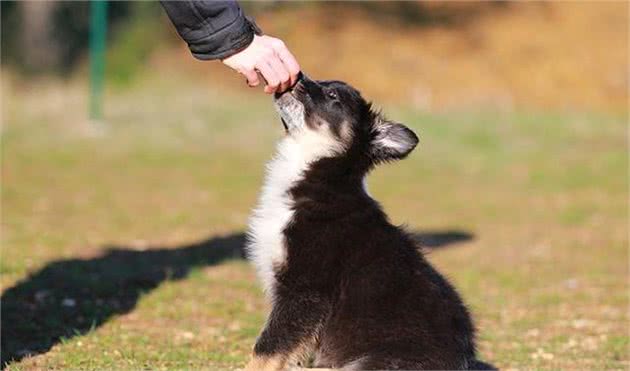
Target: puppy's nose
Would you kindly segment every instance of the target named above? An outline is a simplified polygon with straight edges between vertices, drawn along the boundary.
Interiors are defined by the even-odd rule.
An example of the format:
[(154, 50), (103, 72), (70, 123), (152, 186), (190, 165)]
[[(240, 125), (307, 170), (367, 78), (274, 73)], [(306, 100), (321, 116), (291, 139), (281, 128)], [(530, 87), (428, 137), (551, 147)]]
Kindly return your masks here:
[(300, 71), (297, 78), (296, 85), (299, 82), (312, 81), (304, 72)]
[(301, 81), (303, 81), (305, 75), (300, 71), (298, 74), (294, 84), (289, 88), (292, 89), (296, 87)]

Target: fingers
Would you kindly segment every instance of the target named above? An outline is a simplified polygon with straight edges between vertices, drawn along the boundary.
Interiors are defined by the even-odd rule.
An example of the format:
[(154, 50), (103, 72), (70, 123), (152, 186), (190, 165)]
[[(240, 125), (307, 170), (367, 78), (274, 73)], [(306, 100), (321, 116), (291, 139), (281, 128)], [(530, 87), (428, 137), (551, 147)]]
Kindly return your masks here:
[(266, 85), (264, 89), (264, 93), (270, 94), (275, 93), (280, 85), (280, 78), (276, 73), (274, 68), (270, 64), (265, 61), (260, 61), (262, 62), (258, 64), (257, 68), (266, 81)]
[(268, 63), (275, 73), (279, 80), (279, 84), (274, 91), (280, 93), (286, 91), (291, 85), (291, 81), (289, 73), (286, 68), (286, 67), (282, 62), (278, 56), (274, 53), (274, 58), (269, 59)]
[(274, 49), (278, 56), (281, 60), (284, 66), (290, 77), (290, 86), (292, 86), (296, 83), (298, 75), (301, 69), (297, 61), (293, 55), (288, 49), (285, 44), (281, 40), (277, 39), (277, 41), (274, 45)]

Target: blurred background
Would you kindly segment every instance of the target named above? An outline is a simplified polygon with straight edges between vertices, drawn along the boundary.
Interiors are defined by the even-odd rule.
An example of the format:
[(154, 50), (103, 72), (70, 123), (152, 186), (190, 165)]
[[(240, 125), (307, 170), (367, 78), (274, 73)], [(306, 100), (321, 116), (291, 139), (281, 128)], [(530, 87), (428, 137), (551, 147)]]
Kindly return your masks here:
[[(242, 78), (218, 62), (195, 61), (157, 2), (1, 1), (2, 174), (2, 368), (21, 370), (48, 368), (104, 369), (147, 368), (231, 369), (244, 363), (268, 310), (242, 249), (247, 218), (262, 182), (263, 168), (283, 130), (263, 89), (248, 89)], [(505, 369), (628, 369), (628, 303), (628, 2), (287, 2), (241, 2), (265, 32), (284, 40), (311, 78), (347, 80), (393, 119), (411, 126), (422, 142), (408, 160), (377, 169), (369, 179), (371, 193), (382, 203), (394, 222), (408, 225), (440, 271), (452, 279), (471, 308), (479, 328), (481, 358)]]

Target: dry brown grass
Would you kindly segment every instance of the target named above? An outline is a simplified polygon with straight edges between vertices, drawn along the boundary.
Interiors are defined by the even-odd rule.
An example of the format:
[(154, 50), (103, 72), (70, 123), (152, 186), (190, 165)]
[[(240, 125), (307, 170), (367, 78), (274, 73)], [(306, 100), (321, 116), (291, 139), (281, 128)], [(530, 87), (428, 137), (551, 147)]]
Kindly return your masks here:
[[(360, 86), (367, 95), (379, 101), (395, 101), (426, 110), (479, 109), (549, 108), (573, 111), (591, 110), (625, 112), (628, 99), (628, 2), (596, 2), (580, 2), (510, 3), (500, 6), (484, 3), (427, 3), (423, 11), (443, 21), (426, 22), (422, 21), (402, 22), (386, 15), (378, 17), (362, 3), (282, 5), (258, 12), (257, 20), (267, 33), (283, 38), (300, 61), (305, 71), (317, 78), (343, 79)], [(166, 51), (154, 57), (154, 63), (173, 67), (185, 65), (198, 77), (201, 72), (208, 76), (208, 84), (215, 84), (219, 75), (238, 83), (239, 79), (217, 64), (193, 61), (184, 45), (180, 44), (179, 53)]]

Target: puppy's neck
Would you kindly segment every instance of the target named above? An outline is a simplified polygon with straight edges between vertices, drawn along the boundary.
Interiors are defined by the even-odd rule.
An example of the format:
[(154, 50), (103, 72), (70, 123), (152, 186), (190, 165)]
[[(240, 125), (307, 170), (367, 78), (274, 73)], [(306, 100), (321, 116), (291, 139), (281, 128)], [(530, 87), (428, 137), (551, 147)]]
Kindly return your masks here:
[(307, 131), (295, 136), (287, 136), (278, 143), (276, 154), (267, 167), (267, 183), (274, 183), (279, 192), (286, 192), (296, 184), (307, 176), (310, 168), (319, 160), (332, 157), (342, 149), (338, 143), (324, 136), (310, 133)]

